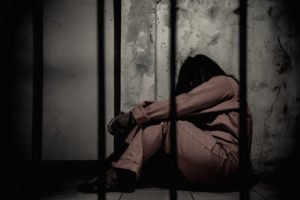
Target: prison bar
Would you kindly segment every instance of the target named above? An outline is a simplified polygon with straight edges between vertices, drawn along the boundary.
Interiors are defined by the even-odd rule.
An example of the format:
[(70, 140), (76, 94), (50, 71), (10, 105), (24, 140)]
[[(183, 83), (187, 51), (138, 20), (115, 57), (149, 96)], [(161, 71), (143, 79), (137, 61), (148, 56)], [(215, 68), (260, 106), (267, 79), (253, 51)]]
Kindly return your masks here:
[(98, 178), (100, 186), (102, 186), (98, 192), (98, 200), (105, 200), (106, 197), (105, 192), (105, 188), (106, 182), (104, 162), (105, 162), (105, 152), (106, 148), (105, 141), (106, 137), (105, 136), (106, 132), (105, 125), (105, 75), (104, 63), (105, 65), (104, 58), (104, 20), (104, 0), (97, 0), (97, 26), (98, 40), (97, 44), (98, 62), (98, 91), (97, 95), (98, 101), (98, 140), (97, 144), (98, 152), (98, 163), (97, 165), (98, 169), (97, 174), (98, 172)]
[[(43, 97), (43, 0), (33, 0), (33, 21), (34, 61), (33, 92), (32, 149), (32, 161), (40, 161), (42, 158), (42, 141)], [(247, 178), (247, 161), (249, 154), (247, 150), (247, 139), (244, 133), (247, 131), (246, 114), (247, 107), (246, 100), (247, 96), (246, 85), (247, 81), (246, 72), (247, 68), (246, 64), (247, 56), (247, 0), (240, 0), (240, 28), (239, 32), (240, 50), (239, 66), (240, 72), (240, 161), (240, 168), (243, 176), (241, 176), (241, 183), (245, 183), (242, 181), (244, 176)], [(105, 85), (104, 76), (104, 0), (97, 0), (98, 36), (98, 145), (98, 163), (97, 161), (99, 181), (102, 181), (101, 185), (105, 185), (105, 175), (103, 165), (105, 157)], [(170, 129), (171, 133), (171, 152), (173, 164), (177, 165), (176, 130), (176, 114), (175, 91), (176, 63), (176, 0), (170, 0), (170, 98), (170, 119), (171, 125)], [(120, 0), (114, 0), (115, 32), (115, 72), (114, 76), (115, 84), (115, 114), (119, 113), (120, 109), (120, 62), (121, 30), (121, 4)], [(240, 200), (249, 200), (249, 192), (247, 186), (242, 184), (240, 192)], [(171, 185), (170, 190), (170, 200), (177, 200), (177, 195), (176, 188)], [(105, 190), (99, 190), (98, 199), (105, 199)]]
[(239, 128), (240, 126), (239, 133), (240, 143), (239, 143), (240, 177), (240, 187), (241, 185), (239, 196), (240, 200), (249, 200), (249, 193), (248, 186), (247, 182), (249, 178), (249, 171), (248, 167), (250, 156), (248, 149), (248, 144), (246, 135), (247, 131), (247, 121), (246, 117), (247, 111), (247, 105), (246, 101), (247, 97), (247, 73), (246, 75), (247, 67), (247, 0), (239, 0), (240, 10), (240, 15), (239, 38), (239, 62), (240, 84), (240, 109)]
[(169, 196), (171, 200), (177, 200), (177, 193), (176, 189), (177, 179), (176, 181), (177, 175), (177, 153), (176, 132), (176, 109), (175, 88), (176, 66), (176, 15), (177, 17), (176, 12), (177, 1), (175, 0), (170, 0), (170, 74), (169, 72), (170, 78), (170, 144), (171, 150), (170, 148), (171, 160), (172, 178), (176, 180), (171, 180), (171, 182)]
[(42, 136), (43, 126), (42, 128), (43, 120), (43, 0), (34, 0), (32, 8), (33, 8), (32, 16), (33, 18), (33, 92), (32, 125), (32, 160), (33, 164), (31, 167), (33, 179), (32, 187), (32, 191), (36, 191), (31, 193), (33, 199), (40, 199), (39, 189), (40, 175), (40, 162), (42, 158)]
[[(113, 4), (114, 22), (114, 115), (116, 116), (120, 113), (121, 107), (121, 55), (121, 17), (122, 13), (121, 8), (122, 10), (121, 0), (114, 0)], [(122, 143), (123, 142), (117, 139), (119, 138), (115, 138), (114, 143), (114, 151), (118, 151)]]
[(114, 113), (115, 115), (119, 114), (120, 110), (120, 104), (121, 100), (120, 96), (121, 92), (120, 78), (121, 78), (120, 74), (121, 68), (121, 0), (114, 0), (113, 6), (114, 12)]
[(33, 103), (32, 124), (32, 160), (36, 161), (40, 161), (42, 156), (42, 132), (43, 110), (43, 0), (34, 0), (33, 3), (33, 53), (34, 61), (33, 59), (34, 64), (33, 73)]

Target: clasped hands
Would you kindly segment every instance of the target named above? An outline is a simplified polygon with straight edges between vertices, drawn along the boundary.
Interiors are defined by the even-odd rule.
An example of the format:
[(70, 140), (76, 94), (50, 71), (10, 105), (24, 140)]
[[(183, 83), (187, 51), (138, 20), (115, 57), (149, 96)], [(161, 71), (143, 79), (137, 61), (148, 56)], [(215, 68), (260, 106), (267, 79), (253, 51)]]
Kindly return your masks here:
[(132, 129), (136, 124), (135, 118), (134, 117), (132, 113), (130, 112), (124, 113), (126, 112), (122, 112), (120, 113), (110, 121), (107, 127), (108, 132), (115, 136), (125, 134), (132, 130)]

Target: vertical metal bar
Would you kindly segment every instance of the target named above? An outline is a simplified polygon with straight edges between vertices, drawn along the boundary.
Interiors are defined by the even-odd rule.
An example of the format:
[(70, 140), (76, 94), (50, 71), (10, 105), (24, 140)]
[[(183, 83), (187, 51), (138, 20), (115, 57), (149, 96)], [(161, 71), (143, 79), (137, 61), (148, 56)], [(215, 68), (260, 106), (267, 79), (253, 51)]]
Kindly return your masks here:
[[(115, 116), (120, 113), (121, 97), (121, 86), (120, 81), (121, 83), (121, 77), (120, 73), (121, 69), (121, 7), (121, 0), (114, 0), (113, 9), (114, 7), (114, 114)], [(114, 147), (115, 151), (117, 150), (121, 143), (121, 142), (116, 139), (114, 141)]]
[(176, 7), (177, 1), (175, 0), (170, 0), (170, 130), (171, 162), (173, 171), (173, 175), (172, 177), (176, 180), (171, 180), (170, 195), (170, 199), (173, 200), (177, 200), (176, 182), (177, 174), (176, 176), (177, 171), (175, 166), (177, 166), (177, 153), (176, 132), (176, 109), (175, 88), (176, 66)]
[(247, 0), (240, 0), (240, 18), (239, 41), (240, 44), (239, 49), (239, 61), (240, 83), (240, 118), (239, 122), (240, 128), (239, 136), (240, 140), (239, 146), (240, 152), (239, 150), (240, 168), (240, 181), (241, 187), (239, 196), (241, 200), (249, 200), (249, 193), (247, 185), (247, 179), (249, 178), (248, 169), (247, 164), (248, 166), (248, 160), (250, 157), (248, 150), (247, 135), (247, 118), (246, 120), (247, 106), (246, 100), (247, 98), (247, 78), (246, 74), (247, 68)]
[(120, 97), (121, 91), (120, 87), (120, 83), (121, 57), (121, 0), (114, 0), (114, 5), (113, 3), (114, 9), (114, 112), (116, 116), (120, 111)]
[(31, 199), (40, 199), (39, 187), (40, 179), (40, 162), (42, 158), (42, 149), (43, 113), (43, 0), (33, 0), (33, 62), (33, 92), (32, 125), (32, 159), (33, 163), (32, 170), (33, 181), (31, 191)]
[(33, 102), (32, 125), (32, 160), (36, 161), (40, 161), (42, 157), (42, 133), (43, 111), (43, 0), (34, 0), (33, 3), (33, 56), (34, 60), (33, 77)]
[(104, 200), (106, 196), (105, 193), (106, 178), (105, 177), (105, 169), (104, 165), (105, 159), (105, 152), (106, 148), (105, 143), (105, 130), (106, 132), (105, 125), (105, 78), (104, 73), (105, 75), (104, 63), (105, 65), (104, 58), (104, 4), (104, 0), (97, 0), (97, 21), (98, 43), (98, 80), (98, 140), (97, 144), (98, 150), (98, 160), (97, 164), (98, 170), (98, 178), (100, 186), (102, 186), (98, 192), (98, 200)]

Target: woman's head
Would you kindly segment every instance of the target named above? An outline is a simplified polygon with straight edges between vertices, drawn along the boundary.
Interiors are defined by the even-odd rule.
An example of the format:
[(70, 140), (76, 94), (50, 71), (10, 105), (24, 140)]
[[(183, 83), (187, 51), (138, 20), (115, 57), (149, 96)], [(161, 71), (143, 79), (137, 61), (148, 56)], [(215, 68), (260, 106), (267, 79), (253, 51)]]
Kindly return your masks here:
[(211, 59), (204, 55), (197, 55), (193, 57), (188, 57), (184, 62), (180, 70), (177, 84), (176, 88), (176, 92), (177, 96), (179, 94), (188, 92), (194, 88), (207, 81), (211, 78), (215, 76), (222, 75), (226, 75), (226, 73), (222, 70), (218, 64)]

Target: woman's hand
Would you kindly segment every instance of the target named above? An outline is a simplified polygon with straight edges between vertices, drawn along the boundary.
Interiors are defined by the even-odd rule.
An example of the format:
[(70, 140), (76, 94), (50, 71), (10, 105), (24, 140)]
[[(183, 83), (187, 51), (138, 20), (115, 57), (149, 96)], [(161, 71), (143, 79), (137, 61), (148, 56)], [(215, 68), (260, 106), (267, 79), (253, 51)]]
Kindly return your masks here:
[(131, 112), (126, 113), (122, 112), (121, 113), (111, 120), (107, 127), (109, 132), (113, 135), (115, 136), (117, 135), (121, 135), (127, 133), (132, 130), (132, 129), (136, 124), (135, 120)]

